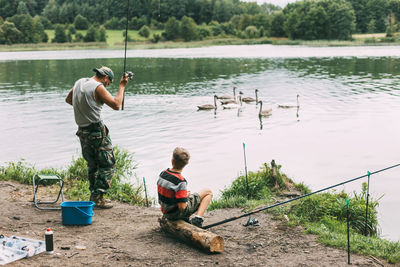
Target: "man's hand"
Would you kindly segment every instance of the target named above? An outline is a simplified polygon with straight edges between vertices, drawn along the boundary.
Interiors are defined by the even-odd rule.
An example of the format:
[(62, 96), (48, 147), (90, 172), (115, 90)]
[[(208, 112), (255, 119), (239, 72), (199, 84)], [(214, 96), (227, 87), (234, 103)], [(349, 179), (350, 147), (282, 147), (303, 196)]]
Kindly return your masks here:
[(128, 83), (128, 77), (126, 73), (125, 72), (121, 78), (120, 82), (120, 86), (126, 87), (126, 86)]

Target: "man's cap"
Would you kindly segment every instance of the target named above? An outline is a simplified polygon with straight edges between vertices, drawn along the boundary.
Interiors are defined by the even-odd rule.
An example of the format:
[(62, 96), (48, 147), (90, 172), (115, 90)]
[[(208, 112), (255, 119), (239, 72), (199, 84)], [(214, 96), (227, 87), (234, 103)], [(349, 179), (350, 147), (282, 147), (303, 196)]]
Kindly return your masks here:
[(100, 75), (104, 76), (108, 75), (110, 81), (113, 82), (114, 77), (114, 73), (113, 72), (110, 68), (103, 66), (100, 68), (94, 68), (93, 71), (100, 74)]

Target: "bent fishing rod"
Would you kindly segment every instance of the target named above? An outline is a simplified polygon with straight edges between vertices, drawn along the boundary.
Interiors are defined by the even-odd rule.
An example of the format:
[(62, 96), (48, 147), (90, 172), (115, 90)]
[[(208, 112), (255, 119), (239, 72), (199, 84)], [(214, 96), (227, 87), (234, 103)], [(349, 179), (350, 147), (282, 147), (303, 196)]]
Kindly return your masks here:
[(360, 176), (340, 183), (312, 192), (281, 202), (265, 207), (260, 208), (244, 214), (226, 219), (212, 224), (207, 225), (202, 227), (203, 229), (207, 229), (216, 226), (242, 218), (256, 213), (276, 207), (302, 198), (310, 196), (317, 193), (331, 189), (335, 187), (349, 183), (374, 174), (394, 168), (400, 166), (400, 164), (398, 164), (379, 170), (373, 172), (369, 172), (365, 175)]
[[(124, 60), (124, 64), (123, 75), (125, 75), (126, 74), (128, 79), (132, 79), (132, 78), (134, 74), (131, 72), (130, 71), (126, 72), (126, 57), (127, 49), (128, 33), (129, 15), (129, 0), (127, 0), (127, 4), (126, 21), (125, 39)], [(125, 94), (125, 90), (124, 90), (122, 102), (122, 106), (121, 110), (124, 110), (124, 104)]]

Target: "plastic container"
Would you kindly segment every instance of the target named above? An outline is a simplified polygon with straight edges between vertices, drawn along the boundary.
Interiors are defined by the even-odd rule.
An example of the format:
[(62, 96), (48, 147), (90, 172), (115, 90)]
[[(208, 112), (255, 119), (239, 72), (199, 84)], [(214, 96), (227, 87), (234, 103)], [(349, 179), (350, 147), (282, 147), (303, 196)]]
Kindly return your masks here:
[(67, 201), (61, 203), (62, 221), (63, 225), (88, 225), (92, 223), (92, 218), (94, 215), (93, 208), (95, 204), (93, 201)]

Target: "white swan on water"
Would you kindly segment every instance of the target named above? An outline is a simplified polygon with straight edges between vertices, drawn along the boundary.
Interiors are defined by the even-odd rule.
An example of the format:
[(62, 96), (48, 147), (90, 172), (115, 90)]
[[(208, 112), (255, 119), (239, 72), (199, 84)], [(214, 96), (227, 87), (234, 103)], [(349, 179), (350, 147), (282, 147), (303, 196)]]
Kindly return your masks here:
[(206, 104), (198, 106), (197, 105), (198, 109), (199, 110), (208, 110), (217, 109), (217, 102), (216, 104), (217, 95), (214, 95), (214, 105), (210, 104)]
[(292, 108), (297, 107), (297, 109), (300, 105), (299, 104), (299, 94), (297, 94), (297, 104), (293, 103), (288, 103), (278, 104), (278, 107), (281, 108)]
[(271, 108), (264, 110), (262, 109), (263, 103), (261, 100), (257, 102), (260, 104), (259, 112), (259, 115), (260, 117), (264, 117), (272, 115), (272, 108)]
[(255, 89), (255, 94), (256, 98), (248, 97), (244, 97), (243, 96), (242, 101), (246, 103), (256, 102), (257, 104), (258, 100), (258, 89)]
[(225, 95), (217, 96), (217, 99), (235, 99), (236, 97), (236, 87), (233, 87), (233, 96), (231, 95)]

